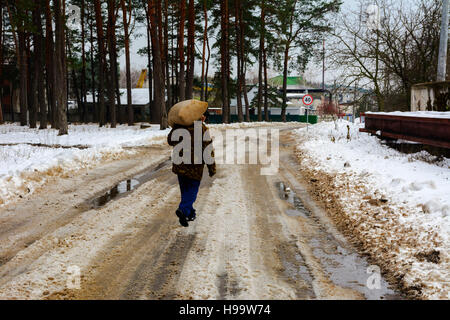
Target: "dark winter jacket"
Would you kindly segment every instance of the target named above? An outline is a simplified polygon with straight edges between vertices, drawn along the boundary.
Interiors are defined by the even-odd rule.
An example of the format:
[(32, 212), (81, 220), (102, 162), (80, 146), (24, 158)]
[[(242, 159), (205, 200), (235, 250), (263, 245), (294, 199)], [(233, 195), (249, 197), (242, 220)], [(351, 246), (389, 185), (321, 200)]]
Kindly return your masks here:
[[(168, 144), (171, 146), (176, 146), (177, 144), (182, 142), (182, 138), (180, 141), (172, 141), (172, 135), (175, 130), (180, 128), (187, 129), (191, 135), (191, 164), (173, 164), (172, 170), (175, 174), (187, 177), (196, 180), (200, 181), (202, 180), (205, 163), (204, 160), (202, 164), (194, 164), (194, 125), (187, 127), (175, 125), (172, 130), (169, 134), (168, 139)], [(212, 178), (216, 173), (216, 167), (215, 163), (207, 166), (209, 174)], [(212, 142), (212, 138), (211, 141), (202, 141), (202, 154), (209, 144), (210, 145)], [(202, 136), (204, 136), (208, 129), (203, 123), (202, 126)], [(214, 158), (214, 151), (212, 155)]]

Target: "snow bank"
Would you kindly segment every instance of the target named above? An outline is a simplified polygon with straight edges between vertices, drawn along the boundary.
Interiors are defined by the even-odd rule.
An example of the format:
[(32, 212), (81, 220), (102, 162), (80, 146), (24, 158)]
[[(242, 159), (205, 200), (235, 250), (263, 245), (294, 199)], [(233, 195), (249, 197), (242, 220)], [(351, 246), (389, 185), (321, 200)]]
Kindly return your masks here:
[[(331, 177), (332, 183), (328, 190), (345, 210), (345, 225), (352, 226), (369, 253), (379, 261), (384, 262), (387, 267), (409, 287), (419, 287), (418, 291), (423, 297), (433, 299), (447, 299), (450, 291), (450, 207), (450, 159), (437, 159), (425, 152), (411, 155), (403, 154), (381, 144), (380, 140), (367, 134), (358, 132), (361, 126), (344, 121), (324, 122), (311, 127), (308, 132), (304, 128), (296, 131), (301, 142), (298, 147), (303, 165), (320, 177), (325, 173)], [(433, 253), (438, 259), (432, 259)]]
[(69, 134), (64, 136), (59, 136), (56, 130), (49, 129), (43, 130), (35, 129), (31, 129), (19, 126), (16, 124), (6, 124), (0, 126), (0, 144), (39, 144), (57, 146), (84, 146), (91, 147), (126, 146), (135, 146), (144, 145), (157, 137), (167, 136), (168, 130), (163, 131), (159, 130), (159, 125), (152, 125), (149, 129), (141, 130), (139, 126), (134, 126), (120, 125), (113, 129), (109, 127), (103, 127), (101, 128), (97, 125), (92, 124), (86, 125), (69, 125)]
[(120, 155), (132, 154), (136, 151), (123, 149), (126, 147), (133, 147), (149, 145), (165, 141), (165, 139), (158, 139), (167, 136), (168, 130), (161, 131), (158, 126), (152, 126), (148, 129), (142, 130), (137, 126), (130, 127), (126, 126), (120, 126), (115, 129), (105, 127), (101, 128), (95, 125), (69, 125), (69, 135), (63, 136), (57, 136), (57, 131), (49, 129), (45, 130), (31, 129), (13, 124), (0, 125), (0, 206), (31, 193), (41, 186), (52, 176), (61, 176), (69, 172), (94, 165), (108, 159), (114, 158)]

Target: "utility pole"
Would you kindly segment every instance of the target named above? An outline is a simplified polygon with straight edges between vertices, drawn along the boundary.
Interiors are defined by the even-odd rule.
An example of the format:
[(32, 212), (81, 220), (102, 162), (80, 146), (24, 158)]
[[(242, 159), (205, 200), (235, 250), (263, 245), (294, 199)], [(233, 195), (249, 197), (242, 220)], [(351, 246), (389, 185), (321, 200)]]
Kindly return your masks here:
[(441, 82), (446, 80), (446, 69), (447, 57), (448, 35), (449, 20), (448, 18), (449, 4), (449, 0), (443, 0), (442, 16), (442, 20), (440, 36), (440, 41), (439, 56), (438, 67), (437, 82)]

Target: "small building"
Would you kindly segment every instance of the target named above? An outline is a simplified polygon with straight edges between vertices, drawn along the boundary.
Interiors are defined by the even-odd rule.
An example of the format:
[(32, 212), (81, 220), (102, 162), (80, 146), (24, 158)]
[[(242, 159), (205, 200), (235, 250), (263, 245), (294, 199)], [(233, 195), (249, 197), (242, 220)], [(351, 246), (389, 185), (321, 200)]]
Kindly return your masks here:
[(411, 93), (411, 111), (446, 111), (450, 110), (450, 95), (449, 93), (450, 81), (446, 81), (444, 82), (434, 82), (417, 84), (412, 86)]
[[(132, 90), (132, 106), (134, 110), (134, 120), (137, 122), (149, 122), (150, 120), (151, 111), (149, 95), (149, 88), (136, 88)], [(127, 89), (120, 89), (120, 104), (121, 102), (120, 108), (124, 108), (126, 110), (119, 110), (119, 107), (116, 102), (116, 114), (120, 115), (121, 113), (126, 114), (127, 103)], [(97, 116), (93, 104), (93, 97), (90, 93), (87, 97), (87, 102), (86, 106), (88, 109), (88, 113), (89, 121), (96, 122), (97, 120)], [(108, 110), (107, 96), (105, 94), (105, 103)], [(107, 121), (110, 121), (109, 116), (109, 112), (107, 112)], [(96, 97), (95, 101), (98, 105), (98, 97)]]

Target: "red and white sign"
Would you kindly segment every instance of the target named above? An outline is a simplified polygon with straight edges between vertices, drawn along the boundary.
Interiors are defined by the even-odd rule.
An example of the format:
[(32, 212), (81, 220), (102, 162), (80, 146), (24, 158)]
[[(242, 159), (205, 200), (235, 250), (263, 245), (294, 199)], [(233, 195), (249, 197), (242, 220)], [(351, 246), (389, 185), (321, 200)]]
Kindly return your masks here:
[(312, 96), (310, 95), (305, 95), (302, 100), (302, 101), (304, 105), (309, 106), (313, 104), (314, 100)]

